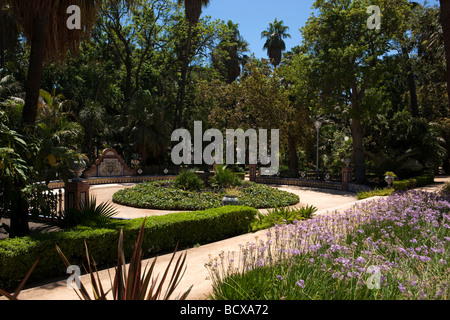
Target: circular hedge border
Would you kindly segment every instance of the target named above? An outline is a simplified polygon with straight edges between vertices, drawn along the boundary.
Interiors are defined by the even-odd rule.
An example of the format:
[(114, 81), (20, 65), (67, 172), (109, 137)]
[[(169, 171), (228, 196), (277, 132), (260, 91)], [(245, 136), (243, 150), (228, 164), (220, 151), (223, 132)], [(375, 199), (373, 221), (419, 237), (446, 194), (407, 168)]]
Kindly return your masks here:
[[(222, 189), (206, 189), (198, 191), (185, 191), (174, 187), (172, 181), (154, 181), (140, 184), (134, 187), (120, 190), (113, 195), (113, 202), (119, 204), (132, 207), (149, 209), (172, 210), (203, 210), (222, 206), (222, 199), (226, 195), (226, 191)], [(298, 196), (294, 194), (264, 185), (246, 181), (241, 187), (237, 188), (240, 192), (239, 201), (240, 205), (251, 207), (259, 209), (266, 208), (283, 207), (297, 204), (300, 200)]]

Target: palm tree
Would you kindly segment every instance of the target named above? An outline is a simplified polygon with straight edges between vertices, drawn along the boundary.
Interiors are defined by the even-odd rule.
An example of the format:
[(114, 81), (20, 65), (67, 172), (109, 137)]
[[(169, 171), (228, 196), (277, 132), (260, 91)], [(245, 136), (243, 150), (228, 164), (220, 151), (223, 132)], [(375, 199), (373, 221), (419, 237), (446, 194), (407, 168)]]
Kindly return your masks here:
[(211, 0), (178, 0), (178, 4), (184, 4), (186, 19), (189, 24), (188, 35), (184, 60), (181, 83), (178, 100), (178, 127), (181, 127), (183, 109), (185, 94), (186, 80), (189, 62), (189, 57), (191, 49), (192, 28), (197, 25), (200, 18), (202, 12), (202, 8), (208, 6)]
[(227, 79), (227, 83), (231, 83), (235, 81), (237, 77), (241, 74), (241, 66), (244, 66), (248, 62), (249, 58), (245, 53), (249, 51), (247, 43), (240, 34), (238, 28), (239, 24), (235, 24), (231, 21), (228, 21), (227, 25), (228, 31), (224, 38), (220, 41), (216, 51), (212, 55), (213, 66)]
[(448, 93), (449, 105), (450, 107), (450, 1), (446, 0), (440, 0), (441, 16), (441, 22), (443, 30), (444, 42), (445, 53), (446, 57), (447, 69), (447, 87)]
[(275, 18), (274, 22), (269, 24), (269, 28), (261, 33), (261, 38), (267, 38), (263, 48), (266, 50), (272, 64), (276, 68), (280, 64), (282, 56), (282, 52), (287, 49), (285, 43), (283, 39), (291, 38), (290, 34), (286, 33), (289, 28), (283, 25), (283, 20), (279, 21)]
[[(38, 106), (40, 94), (41, 80), (44, 61), (49, 60), (63, 61), (68, 50), (76, 52), (82, 37), (92, 27), (96, 20), (97, 9), (103, 0), (3, 0), (9, 13), (12, 13), (16, 21), (31, 47), (27, 80), (25, 86), (25, 102), (22, 114), (22, 120), (24, 124), (34, 130), (38, 113)], [(15, 198), (10, 200), (15, 204), (14, 217), (17, 222), (13, 224), (11, 219), (11, 228), (15, 234), (24, 235), (29, 234), (28, 221), (28, 203), (21, 191), (23, 188), (19, 183), (11, 187), (19, 191)], [(80, 22), (81, 28), (72, 30), (67, 27), (67, 22), (70, 16), (67, 12), (68, 8), (73, 5), (77, 5), (81, 11)]]
[[(98, 7), (103, 0), (5, 0), (7, 5), (10, 7), (15, 19), (20, 26), (31, 47), (28, 72), (28, 76), (25, 87), (26, 94), (22, 117), (25, 124), (34, 126), (36, 121), (38, 104), (43, 66), (43, 62), (50, 59), (63, 61), (67, 50), (77, 51), (79, 43), (84, 33), (90, 29), (96, 20), (96, 15)], [(68, 7), (72, 5), (77, 5), (80, 9), (82, 13), (80, 19), (82, 28), (70, 30), (67, 26), (67, 19), (70, 17), (67, 12)]]
[(169, 135), (168, 124), (165, 120), (165, 114), (163, 110), (160, 106), (160, 102), (148, 91), (139, 91), (132, 100), (129, 106), (128, 127), (130, 131), (128, 139), (136, 149), (143, 161), (143, 166), (147, 165), (150, 159), (156, 159), (163, 155), (170, 142), (167, 138)]

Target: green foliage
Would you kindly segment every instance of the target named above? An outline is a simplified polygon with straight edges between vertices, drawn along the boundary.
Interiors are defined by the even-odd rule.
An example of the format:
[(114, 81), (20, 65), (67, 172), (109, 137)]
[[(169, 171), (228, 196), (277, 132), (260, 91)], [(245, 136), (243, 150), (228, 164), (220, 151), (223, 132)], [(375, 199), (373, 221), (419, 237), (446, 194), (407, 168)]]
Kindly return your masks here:
[(216, 167), (214, 176), (210, 178), (210, 185), (213, 187), (223, 188), (236, 187), (241, 185), (242, 184), (242, 180), (236, 173), (229, 169), (225, 166), (221, 165), (217, 165)]
[(441, 188), (440, 192), (446, 194), (450, 194), (450, 182), (446, 182), (442, 188)]
[(228, 206), (225, 207), (193, 212), (175, 213), (162, 216), (153, 216), (146, 219), (122, 220), (112, 221), (99, 227), (92, 227), (80, 226), (63, 231), (31, 235), (26, 237), (0, 240), (0, 287), (7, 288), (16, 286), (18, 280), (23, 278), (38, 257), (42, 256), (38, 265), (31, 276), (29, 281), (36, 281), (46, 279), (50, 277), (64, 275), (66, 270), (55, 247), (57, 245), (71, 263), (78, 265), (83, 265), (85, 258), (85, 249), (84, 242), (85, 240), (90, 253), (99, 268), (103, 266), (117, 262), (117, 240), (119, 236), (119, 230), (123, 229), (124, 249), (125, 258), (130, 259), (134, 250), (134, 244), (138, 236), (140, 228), (145, 220), (145, 233), (142, 244), (148, 251), (143, 252), (144, 256), (148, 256), (167, 251), (171, 252), (178, 242), (181, 249), (198, 243), (202, 244), (217, 241), (245, 233), (250, 231), (250, 225), (255, 218), (257, 211), (252, 208), (241, 206)]
[(434, 182), (434, 175), (427, 174), (429, 175), (424, 175), (415, 177), (408, 179), (396, 181), (393, 182), (393, 188), (398, 191), (404, 191), (418, 187), (422, 187), (432, 183)]
[(369, 191), (362, 191), (358, 193), (357, 194), (357, 199), (360, 200), (377, 196), (388, 196), (392, 194), (396, 189), (392, 188), (388, 188), (380, 189), (376, 188), (376, 189)]
[(398, 178), (396, 174), (394, 172), (390, 171), (386, 171), (384, 174), (384, 176), (391, 176), (395, 178)]
[[(221, 206), (222, 200), (226, 193), (226, 189), (216, 189), (196, 191), (185, 191), (174, 187), (172, 183), (167, 181), (156, 181), (141, 184), (134, 187), (120, 190), (113, 195), (113, 202), (120, 204), (139, 208), (173, 210), (203, 210), (209, 208), (216, 208)], [(241, 205), (257, 208), (270, 208), (293, 205), (298, 203), (299, 199), (297, 195), (267, 186), (250, 182), (242, 182), (242, 187), (235, 187), (243, 195), (238, 199)]]
[(79, 225), (90, 226), (94, 226), (104, 224), (108, 222), (113, 216), (117, 215), (117, 211), (112, 205), (107, 202), (103, 202), (97, 206), (97, 202), (95, 196), (91, 196), (91, 198), (86, 200), (86, 202), (79, 204), (79, 208), (73, 208), (63, 211), (62, 216), (62, 220), (60, 223), (61, 226), (65, 228), (72, 227)]
[(313, 214), (317, 211), (317, 208), (311, 205), (299, 208), (279, 207), (269, 210), (266, 214), (258, 213), (257, 219), (252, 225), (252, 231), (256, 231), (270, 228), (276, 225), (286, 224), (290, 224), (297, 220), (303, 220), (312, 218)]
[[(145, 229), (145, 220), (144, 220), (134, 247), (134, 251), (127, 271), (126, 259), (124, 250), (123, 231), (121, 231), (119, 236), (117, 266), (115, 270), (115, 277), (112, 292), (114, 300), (160, 300), (166, 278), (177, 251), (176, 247), (172, 257), (168, 264), (163, 277), (159, 280), (154, 277), (153, 273), (157, 260), (157, 256), (153, 261), (152, 265), (149, 269), (145, 268), (144, 273), (141, 274), (143, 260), (143, 249), (142, 245)], [(94, 258), (89, 256), (89, 251), (86, 244), (86, 257), (88, 262), (89, 274), (94, 297), (94, 300), (107, 300), (107, 295), (100, 280), (96, 275), (94, 269), (97, 271)], [(178, 285), (184, 274), (185, 268), (186, 252), (178, 257), (178, 259), (172, 272), (169, 283), (162, 298), (164, 300), (168, 300)], [(80, 283), (80, 287), (74, 290), (77, 292), (79, 297), (85, 300), (93, 300), (88, 293), (84, 285)], [(58, 246), (55, 246), (67, 269), (72, 265), (67, 259)], [(177, 299), (181, 300), (185, 300), (192, 288), (192, 286)], [(111, 283), (113, 282), (110, 277)]]
[[(242, 245), (239, 254), (222, 254), (211, 260), (206, 266), (211, 276), (213, 287), (211, 299), (222, 300), (418, 300), (426, 299), (435, 300), (448, 300), (449, 294), (447, 288), (450, 277), (447, 259), (449, 229), (447, 224), (440, 217), (448, 211), (448, 198), (426, 192), (412, 192), (393, 196), (386, 200), (368, 202), (366, 206), (360, 206), (349, 212), (338, 215), (321, 216), (291, 225), (280, 226), (267, 232), (267, 239), (261, 239), (256, 243), (249, 243)], [(376, 282), (379, 286), (369, 286), (373, 283), (374, 266), (381, 266)], [(430, 245), (430, 237), (434, 246), (440, 246), (441, 250), (423, 250)], [(238, 255), (241, 259), (237, 260), (233, 257)]]
[(189, 170), (184, 170), (179, 173), (175, 179), (174, 183), (174, 187), (177, 188), (181, 189), (185, 191), (193, 191), (203, 189), (204, 185), (203, 181), (198, 177), (196, 173)]
[(279, 21), (275, 18), (274, 22), (269, 24), (269, 28), (261, 33), (261, 38), (267, 38), (263, 48), (266, 50), (270, 60), (274, 67), (276, 67), (280, 64), (282, 57), (282, 52), (287, 48), (283, 39), (291, 38), (291, 35), (287, 33), (288, 27), (283, 25), (283, 20)]
[(408, 112), (404, 111), (395, 113), (392, 117), (381, 115), (372, 118), (367, 124), (370, 128), (366, 137), (365, 146), (369, 167), (378, 172), (393, 171), (401, 178), (411, 177), (416, 175), (425, 169), (435, 170), (441, 165), (446, 153), (444, 146), (444, 142), (440, 136), (436, 126), (423, 118), (414, 118)]

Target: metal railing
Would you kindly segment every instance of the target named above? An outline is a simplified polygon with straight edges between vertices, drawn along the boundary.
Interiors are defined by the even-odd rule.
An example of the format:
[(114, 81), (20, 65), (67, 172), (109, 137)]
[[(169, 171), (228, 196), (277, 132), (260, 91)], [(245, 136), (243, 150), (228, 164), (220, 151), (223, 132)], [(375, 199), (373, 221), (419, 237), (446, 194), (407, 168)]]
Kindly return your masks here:
[(46, 190), (42, 192), (35, 190), (30, 198), (29, 207), (30, 220), (47, 221), (57, 221), (62, 219), (62, 214), (64, 210), (63, 201), (64, 197), (63, 193), (61, 189), (55, 190)]

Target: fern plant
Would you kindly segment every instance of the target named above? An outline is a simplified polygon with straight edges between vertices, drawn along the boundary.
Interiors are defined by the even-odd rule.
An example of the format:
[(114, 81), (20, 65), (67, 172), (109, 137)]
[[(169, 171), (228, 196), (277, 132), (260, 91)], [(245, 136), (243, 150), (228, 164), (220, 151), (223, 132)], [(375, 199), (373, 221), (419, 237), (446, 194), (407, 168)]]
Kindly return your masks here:
[(115, 207), (108, 202), (103, 202), (97, 206), (96, 197), (92, 195), (88, 200), (84, 202), (80, 202), (79, 208), (71, 208), (63, 211), (62, 216), (62, 220), (60, 224), (63, 227), (71, 227), (79, 225), (91, 226), (100, 225), (106, 223), (114, 216), (118, 213)]
[(225, 166), (221, 165), (217, 165), (216, 167), (214, 176), (211, 178), (210, 183), (212, 187), (225, 188), (235, 187), (243, 185), (242, 184), (242, 179), (239, 177), (240, 176), (229, 169)]
[(175, 179), (174, 184), (175, 187), (186, 191), (193, 191), (203, 189), (204, 185), (203, 181), (193, 172), (188, 170), (183, 170), (185, 171), (180, 172)]

